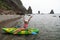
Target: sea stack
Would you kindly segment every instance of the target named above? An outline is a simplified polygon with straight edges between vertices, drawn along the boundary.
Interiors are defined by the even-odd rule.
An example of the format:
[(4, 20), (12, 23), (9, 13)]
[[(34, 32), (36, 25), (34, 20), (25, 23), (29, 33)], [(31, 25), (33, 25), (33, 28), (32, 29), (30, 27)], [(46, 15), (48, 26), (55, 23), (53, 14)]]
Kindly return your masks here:
[(54, 14), (53, 8), (50, 13), (50, 14)]
[(38, 11), (38, 14), (40, 14), (40, 11)]
[(27, 14), (32, 14), (32, 9), (30, 5), (27, 11), (29, 13)]

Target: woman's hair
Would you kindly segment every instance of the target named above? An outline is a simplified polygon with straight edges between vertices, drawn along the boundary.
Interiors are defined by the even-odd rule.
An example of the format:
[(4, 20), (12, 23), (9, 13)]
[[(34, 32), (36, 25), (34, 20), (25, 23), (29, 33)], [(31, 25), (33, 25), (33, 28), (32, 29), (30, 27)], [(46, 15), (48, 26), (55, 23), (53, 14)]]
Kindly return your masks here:
[(28, 20), (25, 20), (24, 23), (28, 23)]

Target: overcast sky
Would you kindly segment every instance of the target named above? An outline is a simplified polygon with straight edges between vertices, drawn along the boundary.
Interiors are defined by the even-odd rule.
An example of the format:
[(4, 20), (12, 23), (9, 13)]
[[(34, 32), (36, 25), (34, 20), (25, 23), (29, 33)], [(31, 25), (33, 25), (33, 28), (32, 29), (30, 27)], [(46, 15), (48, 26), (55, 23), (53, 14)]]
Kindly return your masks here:
[(50, 9), (53, 9), (55, 13), (60, 13), (60, 0), (21, 0), (25, 8), (26, 8), (27, 10), (30, 5), (33, 11), (33, 13), (37, 13), (39, 11), (42, 13), (48, 13), (52, 10)]

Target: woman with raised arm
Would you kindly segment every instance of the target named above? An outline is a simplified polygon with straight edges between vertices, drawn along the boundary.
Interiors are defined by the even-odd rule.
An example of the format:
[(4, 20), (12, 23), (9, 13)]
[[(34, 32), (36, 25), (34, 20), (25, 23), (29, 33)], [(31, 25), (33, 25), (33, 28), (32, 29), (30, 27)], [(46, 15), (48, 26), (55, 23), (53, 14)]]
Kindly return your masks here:
[(17, 34), (19, 31), (23, 30), (26, 30), (28, 27), (29, 22), (32, 17), (31, 15), (30, 18), (27, 20), (25, 20), (24, 16), (23, 18), (24, 24), (23, 28), (19, 28), (13, 32), (15, 33), (13, 34)]

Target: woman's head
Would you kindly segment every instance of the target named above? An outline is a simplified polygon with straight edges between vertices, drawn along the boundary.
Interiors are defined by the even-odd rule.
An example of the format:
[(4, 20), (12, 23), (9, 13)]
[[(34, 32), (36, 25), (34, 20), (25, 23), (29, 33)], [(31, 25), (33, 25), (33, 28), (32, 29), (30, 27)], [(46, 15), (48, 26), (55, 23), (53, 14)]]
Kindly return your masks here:
[(24, 23), (28, 23), (28, 20), (25, 20)]

